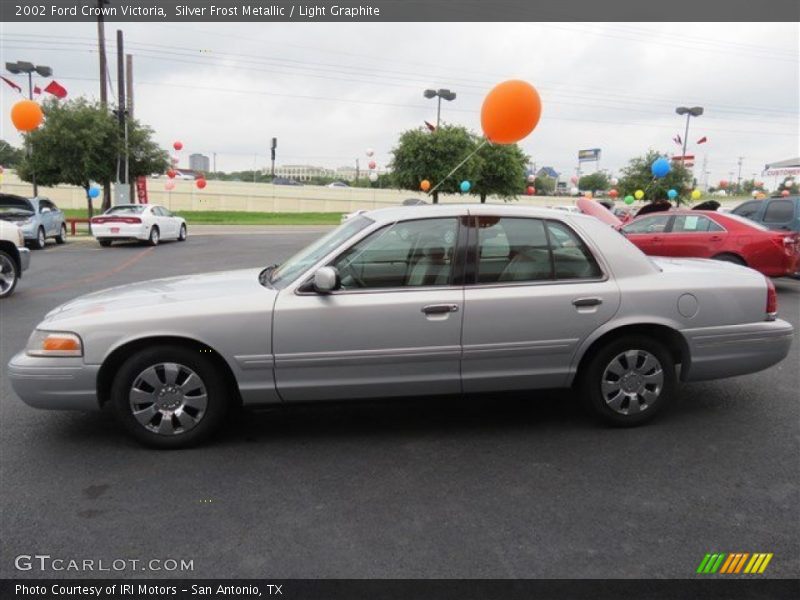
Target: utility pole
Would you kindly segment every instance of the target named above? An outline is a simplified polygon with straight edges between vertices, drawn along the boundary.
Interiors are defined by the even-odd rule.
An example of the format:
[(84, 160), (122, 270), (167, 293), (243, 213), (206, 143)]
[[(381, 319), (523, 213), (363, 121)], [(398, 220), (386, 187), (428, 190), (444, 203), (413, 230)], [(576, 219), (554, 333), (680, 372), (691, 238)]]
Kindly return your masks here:
[[(125, 54), (126, 97), (126, 102), (128, 119), (133, 119), (134, 115), (134, 102), (133, 79), (133, 58), (131, 54)], [(130, 176), (130, 163), (126, 155), (126, 179), (129, 183), (129, 191), (131, 203), (137, 203), (138, 199), (138, 195), (136, 191), (136, 182)], [(126, 139), (127, 137), (127, 120), (126, 122)]]
[(737, 193), (741, 193), (741, 172), (743, 159), (746, 157), (740, 156), (738, 158), (738, 165), (737, 186)]
[(355, 159), (356, 167), (356, 172), (355, 177), (356, 183), (360, 178), (360, 166), (359, 159), (357, 158)]
[[(102, 12), (103, 4), (108, 4), (108, 0), (97, 0), (98, 15), (97, 20), (98, 44), (99, 66), (100, 96), (101, 107), (107, 107), (107, 60), (105, 42), (105, 37), (104, 18)], [(111, 200), (111, 187), (109, 182), (103, 182), (103, 199), (101, 203), (101, 210), (105, 210), (110, 206)], [(91, 200), (90, 202), (89, 218), (92, 214), (91, 205)]]
[(217, 153), (215, 152), (212, 153), (213, 159), (213, 172), (217, 173), (216, 161)]
[(124, 184), (128, 182), (127, 146), (128, 142), (126, 111), (126, 97), (124, 51), (124, 43), (122, 30), (117, 30), (117, 52), (118, 98), (118, 120), (121, 134), (123, 138), (123, 148), (119, 158), (118, 183)]

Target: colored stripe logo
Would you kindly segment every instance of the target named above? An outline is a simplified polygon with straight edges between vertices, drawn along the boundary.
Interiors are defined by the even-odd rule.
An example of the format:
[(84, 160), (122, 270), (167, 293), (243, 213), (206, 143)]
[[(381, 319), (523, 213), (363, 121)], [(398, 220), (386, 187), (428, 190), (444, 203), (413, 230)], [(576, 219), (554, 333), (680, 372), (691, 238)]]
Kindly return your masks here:
[(697, 569), (696, 573), (701, 574), (762, 574), (766, 569), (773, 556), (773, 553), (707, 553), (702, 560)]

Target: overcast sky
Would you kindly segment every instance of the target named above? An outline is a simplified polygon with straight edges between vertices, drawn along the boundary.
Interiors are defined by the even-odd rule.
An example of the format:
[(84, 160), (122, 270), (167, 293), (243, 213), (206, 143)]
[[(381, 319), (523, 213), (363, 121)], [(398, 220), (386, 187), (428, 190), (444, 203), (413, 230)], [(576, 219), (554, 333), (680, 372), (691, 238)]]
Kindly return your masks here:
[[(166, 147), (179, 138), (185, 145), (184, 152), (217, 153), (217, 169), (229, 171), (266, 166), (270, 137), (279, 138), (278, 164), (297, 163), (334, 167), (366, 162), (365, 148), (374, 147), (379, 166), (385, 165), (400, 132), (436, 119), (436, 102), (422, 98), (424, 88), (451, 88), (459, 97), (442, 107), (442, 120), (480, 131), (480, 102), (493, 84), (509, 78), (523, 78), (537, 87), (543, 99), (543, 116), (536, 130), (520, 144), (535, 164), (574, 174), (579, 148), (602, 148), (600, 167), (617, 171), (629, 158), (650, 149), (679, 153), (672, 136), (683, 135), (684, 120), (673, 112), (679, 104), (704, 106), (705, 114), (691, 123), (688, 152), (699, 157), (695, 171), (700, 181), (702, 160), (707, 157), (710, 183), (736, 176), (738, 156), (743, 156), (742, 178), (761, 172), (765, 163), (800, 155), (800, 67), (800, 24), (772, 24), (412, 23), (166, 24), (107, 24), (109, 66), (116, 93), (115, 30), (124, 29), (126, 50), (134, 55), (136, 117), (153, 127), (157, 140)], [(99, 97), (96, 26), (91, 23), (0, 24), (0, 41), (4, 60), (26, 60), (51, 66), (70, 96)], [(20, 145), (8, 113), (17, 93), (2, 84), (2, 138)], [(694, 141), (706, 135), (709, 143), (696, 147)]]

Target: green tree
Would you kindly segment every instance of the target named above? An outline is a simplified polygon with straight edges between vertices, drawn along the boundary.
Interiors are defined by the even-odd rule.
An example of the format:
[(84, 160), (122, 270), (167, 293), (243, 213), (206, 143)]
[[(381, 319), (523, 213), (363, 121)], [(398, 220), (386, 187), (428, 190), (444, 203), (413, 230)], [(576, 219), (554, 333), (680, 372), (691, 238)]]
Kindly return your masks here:
[(0, 140), (0, 166), (7, 167), (15, 167), (22, 159), (24, 155), (24, 151), (16, 148), (4, 140)]
[(604, 191), (609, 189), (610, 185), (609, 179), (605, 173), (601, 172), (596, 172), (581, 177), (579, 180), (578, 186), (580, 190), (586, 190), (594, 192), (597, 191)]
[(554, 193), (556, 185), (556, 180), (553, 178), (545, 176), (536, 177), (533, 185), (537, 191), (537, 194), (542, 195), (550, 195)]
[(433, 132), (421, 129), (408, 130), (401, 134), (397, 145), (392, 151), (393, 158), (391, 165), (394, 183), (398, 188), (416, 191), (420, 191), (420, 183), (427, 179), (433, 187), (441, 183), (440, 187), (432, 195), (434, 203), (438, 203), (438, 193), (458, 193), (461, 180), (474, 181), (477, 173), (477, 160), (469, 159), (450, 179), (443, 181), (446, 175), (475, 150), (475, 138), (464, 127), (444, 125)]
[[(31, 148), (30, 156), (23, 157), (18, 166), (18, 173), (21, 179), (31, 182), (34, 172), (38, 184), (45, 186), (64, 184), (82, 187), (86, 194), (88, 216), (93, 216), (93, 206), (89, 191), (92, 182), (104, 184), (117, 179), (117, 154), (125, 145), (117, 120), (106, 108), (81, 98), (65, 102), (54, 99), (45, 101), (42, 107), (46, 118), (42, 126), (26, 135), (26, 140)], [(168, 165), (168, 155), (152, 141), (152, 131), (136, 121), (130, 121), (128, 127), (129, 176), (133, 177), (164, 171)]]
[[(486, 143), (480, 149), (474, 159), (477, 171), (472, 182), (470, 193), (480, 196), (480, 202), (484, 204), (488, 195), (498, 195), (506, 201), (514, 198), (524, 190), (526, 185), (525, 173), (529, 158), (516, 144), (504, 145), (497, 145)], [(461, 181), (466, 178), (462, 174), (458, 174), (457, 181)], [(480, 140), (476, 138), (475, 143), (480, 144)]]
[(619, 182), (618, 190), (621, 197), (634, 194), (636, 190), (642, 189), (645, 193), (645, 199), (649, 201), (661, 201), (669, 199), (667, 193), (669, 189), (675, 189), (680, 194), (676, 199), (677, 205), (689, 199), (693, 184), (693, 178), (691, 172), (679, 163), (672, 163), (670, 172), (664, 177), (656, 178), (652, 175), (651, 164), (663, 155), (653, 150), (649, 150), (645, 155), (631, 159), (626, 167), (622, 169), (622, 176)]

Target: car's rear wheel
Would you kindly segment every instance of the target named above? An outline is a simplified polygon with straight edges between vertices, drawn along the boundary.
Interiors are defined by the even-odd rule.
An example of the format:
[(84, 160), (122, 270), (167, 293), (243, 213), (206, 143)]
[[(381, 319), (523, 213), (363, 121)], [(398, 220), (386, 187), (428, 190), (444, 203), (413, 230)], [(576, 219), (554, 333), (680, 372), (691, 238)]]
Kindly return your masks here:
[(160, 239), (160, 232), (158, 226), (153, 226), (150, 231), (148, 240), (148, 244), (152, 246), (158, 246)]
[(111, 240), (105, 239), (97, 239), (98, 243), (103, 247), (107, 247), (111, 246), (112, 242)]
[(40, 250), (44, 248), (46, 244), (46, 236), (44, 228), (40, 227), (37, 231), (37, 235), (31, 244), (34, 249)]
[(187, 228), (185, 224), (182, 224), (179, 231), (178, 241), (185, 241), (187, 238)]
[(59, 235), (55, 237), (55, 240), (57, 244), (64, 244), (66, 240), (67, 236), (67, 229), (66, 224), (62, 224), (60, 230)]
[(651, 419), (669, 403), (676, 386), (675, 365), (670, 353), (665, 346), (656, 340), (641, 336), (626, 336), (615, 340), (602, 347), (588, 363), (581, 374), (580, 389), (582, 399), (592, 413), (607, 423), (619, 426), (635, 426)]
[(736, 255), (728, 253), (723, 253), (712, 257), (715, 260), (737, 264), (742, 266), (746, 266), (746, 262), (740, 257)]
[(230, 394), (218, 369), (208, 357), (184, 347), (163, 345), (140, 351), (133, 355), (120, 367), (113, 381), (110, 398), (116, 415), (124, 428), (141, 443), (158, 448), (182, 448), (197, 444), (207, 439), (220, 428), (228, 409)]
[(0, 250), (0, 299), (9, 296), (13, 293), (19, 279), (19, 270), (16, 261), (9, 254), (4, 251)]

